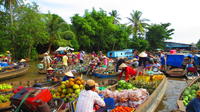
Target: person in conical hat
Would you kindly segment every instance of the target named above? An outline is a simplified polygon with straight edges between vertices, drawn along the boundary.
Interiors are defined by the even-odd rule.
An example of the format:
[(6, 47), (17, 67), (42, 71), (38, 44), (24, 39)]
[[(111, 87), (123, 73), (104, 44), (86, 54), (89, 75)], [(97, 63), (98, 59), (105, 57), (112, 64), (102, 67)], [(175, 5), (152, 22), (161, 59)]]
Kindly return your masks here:
[(54, 70), (52, 67), (49, 67), (47, 70), (48, 75), (49, 74), (53, 74)]
[(135, 57), (132, 61), (132, 66), (135, 68), (137, 68), (139, 65), (138, 59), (136, 58)]
[(44, 61), (45, 69), (46, 71), (50, 66), (51, 62), (53, 61), (49, 55), (47, 54), (49, 53), (44, 53), (44, 57), (42, 61), (43, 63)]
[(26, 60), (25, 59), (21, 59), (20, 62), (26, 62)]
[(131, 77), (136, 76), (137, 72), (138, 71), (132, 68), (133, 67), (128, 66), (124, 63), (122, 63), (119, 67), (119, 69), (123, 70), (122, 71), (119, 75), (118, 79), (120, 80), (123, 74), (124, 72), (125, 74), (125, 80), (128, 81)]
[(125, 63), (125, 60), (122, 58), (118, 58), (117, 61), (116, 66), (115, 70), (116, 68), (116, 72), (118, 72), (119, 66), (123, 63)]
[(6, 51), (6, 53), (10, 54), (10, 51)]
[(142, 65), (145, 67), (146, 66), (146, 62), (148, 59), (147, 58), (148, 56), (146, 52), (144, 51), (140, 53), (139, 56), (139, 66), (143, 66)]
[(65, 81), (70, 79), (71, 78), (75, 78), (72, 72), (71, 71), (67, 71), (69, 72), (64, 73), (64, 76), (62, 81)]
[(11, 57), (12, 53), (11, 55), (10, 51), (6, 51), (6, 53), (8, 60), (7, 59), (8, 63), (11, 63)]

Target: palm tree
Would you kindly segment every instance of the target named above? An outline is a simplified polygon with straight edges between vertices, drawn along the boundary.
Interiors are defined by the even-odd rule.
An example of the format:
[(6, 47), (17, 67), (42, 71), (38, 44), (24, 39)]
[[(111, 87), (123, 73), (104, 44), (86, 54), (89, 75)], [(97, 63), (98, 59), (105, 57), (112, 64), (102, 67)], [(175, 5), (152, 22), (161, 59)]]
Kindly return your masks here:
[(58, 41), (62, 39), (61, 36), (61, 35), (63, 32), (68, 30), (67, 28), (67, 24), (62, 18), (55, 14), (48, 14), (46, 20), (47, 18), (46, 24), (47, 22), (47, 31), (49, 35), (49, 39), (48, 41), (49, 45), (48, 48), (48, 52), (50, 53), (52, 45)]
[(118, 24), (119, 23), (119, 19), (120, 20), (122, 19), (120, 18), (118, 13), (117, 10), (113, 10), (109, 13), (110, 15), (110, 16), (114, 17), (114, 24)]
[(23, 1), (24, 0), (0, 0), (0, 2), (4, 7), (7, 12), (9, 12), (10, 16), (10, 20), (12, 26), (13, 24), (13, 11), (15, 7), (20, 5)]
[(142, 16), (142, 12), (137, 10), (136, 11), (132, 10), (134, 11), (130, 14), (131, 16), (131, 17), (127, 19), (130, 21), (129, 25), (130, 23), (130, 27), (132, 27), (133, 32), (133, 36), (137, 38), (139, 36), (143, 35), (145, 31), (145, 29), (148, 25), (146, 22), (150, 20), (140, 17)]

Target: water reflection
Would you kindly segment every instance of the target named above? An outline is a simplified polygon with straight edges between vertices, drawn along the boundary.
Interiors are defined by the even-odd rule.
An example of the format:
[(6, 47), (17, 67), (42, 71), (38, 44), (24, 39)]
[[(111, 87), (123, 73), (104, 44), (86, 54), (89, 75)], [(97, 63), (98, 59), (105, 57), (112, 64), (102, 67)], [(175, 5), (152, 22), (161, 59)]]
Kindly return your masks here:
[(185, 80), (183, 79), (184, 80), (174, 79), (168, 79), (168, 86), (165, 94), (163, 99), (155, 112), (169, 112), (174, 109), (177, 109), (177, 105), (176, 102), (179, 96), (182, 91), (186, 86), (187, 84)]

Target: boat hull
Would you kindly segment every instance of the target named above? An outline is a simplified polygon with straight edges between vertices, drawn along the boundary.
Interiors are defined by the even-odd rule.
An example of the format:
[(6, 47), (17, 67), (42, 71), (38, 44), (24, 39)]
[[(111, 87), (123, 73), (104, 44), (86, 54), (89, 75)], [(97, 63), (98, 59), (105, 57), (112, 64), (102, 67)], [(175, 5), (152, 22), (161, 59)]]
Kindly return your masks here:
[(93, 72), (92, 75), (99, 78), (109, 78), (118, 76), (119, 73), (117, 73), (110, 75), (106, 75), (98, 73)]
[(186, 71), (183, 69), (172, 69), (170, 70), (164, 71), (164, 73), (167, 77), (178, 78), (185, 78), (186, 76)]
[(166, 77), (164, 77), (162, 81), (159, 85), (149, 97), (143, 104), (139, 105), (139, 106), (136, 110), (135, 112), (153, 112), (155, 111), (162, 100), (167, 88), (167, 84), (168, 82)]
[(25, 66), (27, 67), (20, 68), (13, 71), (5, 72), (0, 73), (0, 81), (9, 79), (19, 77), (23, 75), (28, 71), (29, 67), (30, 66)]
[(177, 105), (179, 110), (184, 111), (186, 111), (186, 107), (185, 107), (181, 98), (182, 98), (183, 93), (186, 88), (191, 86), (195, 83), (199, 81), (200, 81), (200, 77), (197, 77), (191, 81), (188, 85), (189, 86), (187, 86), (184, 88), (179, 96), (179, 100), (177, 100)]

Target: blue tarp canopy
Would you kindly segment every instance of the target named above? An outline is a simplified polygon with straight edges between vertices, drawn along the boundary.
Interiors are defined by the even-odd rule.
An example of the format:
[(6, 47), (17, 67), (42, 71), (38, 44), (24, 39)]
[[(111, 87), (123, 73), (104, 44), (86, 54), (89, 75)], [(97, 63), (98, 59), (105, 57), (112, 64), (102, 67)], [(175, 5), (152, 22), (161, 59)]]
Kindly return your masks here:
[(2, 62), (1, 64), (0, 62), (0, 67), (5, 67), (9, 66), (8, 63), (6, 63)]
[(193, 55), (191, 54), (185, 54), (184, 57), (191, 57), (192, 59)]
[(166, 64), (171, 66), (180, 67), (181, 67), (184, 60), (184, 57), (186, 56), (182, 55), (167, 55), (167, 59)]
[(194, 61), (195, 65), (200, 65), (200, 55), (195, 55), (194, 57)]

